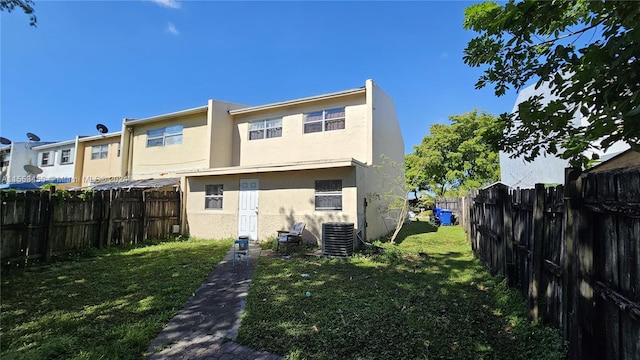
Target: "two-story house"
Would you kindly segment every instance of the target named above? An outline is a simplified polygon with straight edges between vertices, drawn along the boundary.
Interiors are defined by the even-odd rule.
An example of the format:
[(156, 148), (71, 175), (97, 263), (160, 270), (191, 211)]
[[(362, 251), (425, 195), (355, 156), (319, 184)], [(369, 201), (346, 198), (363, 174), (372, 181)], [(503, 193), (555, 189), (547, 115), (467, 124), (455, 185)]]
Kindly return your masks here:
[(79, 136), (72, 140), (65, 141), (32, 147), (37, 154), (37, 166), (43, 171), (36, 177), (40, 181), (44, 181), (54, 183), (63, 188), (67, 186), (71, 186), (74, 182), (75, 168), (75, 160), (77, 145), (80, 138)]
[(13, 142), (0, 148), (1, 174), (1, 184), (15, 184), (37, 182), (40, 174), (31, 172), (24, 165), (38, 167), (38, 152), (34, 149), (40, 146), (44, 146), (52, 142), (32, 141), (27, 142)]
[(103, 183), (116, 181), (121, 178), (121, 132), (116, 132), (80, 138), (77, 144), (77, 150), (76, 163), (74, 177), (74, 186), (85, 187)]
[[(277, 230), (289, 228), (295, 221), (304, 221), (307, 225), (305, 236), (308, 240), (320, 241), (322, 234), (322, 224), (328, 222), (351, 222), (365, 239), (375, 239), (389, 232), (393, 227), (392, 221), (384, 215), (390, 200), (386, 195), (399, 180), (404, 184), (404, 144), (393, 102), (371, 79), (363, 87), (322, 95), (251, 107), (242, 107), (225, 103), (216, 111), (216, 102), (210, 102), (206, 110), (208, 127), (198, 131), (206, 138), (204, 150), (198, 146), (193, 152), (198, 155), (184, 158), (184, 171), (175, 171), (183, 179), (182, 184), (185, 195), (185, 213), (188, 233), (195, 237), (216, 238), (233, 237), (247, 233), (251, 239), (265, 239), (275, 236)], [(404, 196), (404, 185), (395, 191), (399, 197)], [(147, 132), (147, 147), (153, 137)], [(191, 170), (187, 169), (196, 161), (201, 161)], [(177, 162), (174, 158), (167, 163)]]

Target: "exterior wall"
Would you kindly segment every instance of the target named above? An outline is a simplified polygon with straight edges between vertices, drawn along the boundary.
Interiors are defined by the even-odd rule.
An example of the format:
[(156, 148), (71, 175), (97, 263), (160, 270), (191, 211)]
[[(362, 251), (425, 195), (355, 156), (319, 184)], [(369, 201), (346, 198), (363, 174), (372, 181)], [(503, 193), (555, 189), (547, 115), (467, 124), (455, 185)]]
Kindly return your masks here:
[[(303, 235), (305, 242), (321, 244), (322, 222), (353, 222), (357, 227), (357, 200), (356, 171), (354, 167), (328, 169), (262, 173), (256, 174), (186, 177), (186, 206), (189, 235), (201, 238), (236, 238), (238, 233), (239, 183), (241, 179), (258, 179), (260, 188), (258, 198), (258, 240), (265, 241), (277, 235), (277, 230), (288, 229), (297, 221), (305, 221), (306, 227)], [(343, 179), (343, 209), (339, 211), (315, 211), (315, 180)], [(204, 210), (205, 188), (206, 184), (223, 184), (224, 190), (222, 210)]]
[(24, 169), (24, 165), (38, 165), (38, 159), (37, 152), (32, 148), (37, 146), (49, 144), (48, 142), (13, 142), (12, 144), (2, 149), (2, 152), (9, 152), (9, 165), (2, 168), (2, 177), (0, 180), (3, 183), (17, 183), (33, 181), (35, 180), (35, 176), (26, 172)]
[[(367, 140), (365, 135), (368, 131), (367, 108), (363, 94), (356, 94), (337, 99), (322, 100), (309, 104), (294, 105), (281, 108), (258, 111), (254, 113), (233, 115), (236, 125), (233, 136), (233, 166), (272, 165), (286, 163), (352, 158), (363, 162), (367, 161)], [(345, 129), (305, 134), (303, 132), (304, 113), (340, 107), (345, 107)], [(266, 119), (282, 116), (282, 136), (277, 138), (254, 140), (249, 141), (249, 122)]]
[[(76, 145), (75, 141), (71, 142), (65, 142), (62, 144), (55, 146), (47, 146), (44, 148), (39, 148), (36, 150), (38, 154), (38, 166), (44, 171), (38, 175), (38, 180), (43, 181), (56, 181), (60, 183), (72, 183), (73, 181), (75, 169)], [(70, 162), (63, 164), (62, 161), (62, 154), (63, 150), (70, 150)], [(50, 165), (42, 165), (42, 158), (44, 153), (49, 153)]]
[(362, 170), (363, 175), (366, 179), (365, 191), (368, 195), (367, 220), (369, 225), (367, 229), (367, 239), (371, 241), (387, 234), (395, 228), (395, 220), (399, 215), (398, 206), (406, 196), (404, 166), (404, 143), (393, 100), (379, 87), (371, 80), (367, 80), (366, 86), (368, 95), (367, 102), (371, 104), (372, 123), (371, 146), (371, 162), (375, 167), (367, 167)]
[[(88, 186), (103, 182), (113, 181), (120, 178), (120, 156), (118, 156), (118, 149), (120, 146), (120, 136), (107, 136), (99, 138), (79, 142), (78, 150), (78, 154), (83, 154), (78, 156), (77, 161), (81, 161), (81, 166), (80, 177), (76, 171), (76, 179), (83, 186)], [(91, 159), (92, 151), (92, 146), (106, 145), (108, 145), (108, 149), (107, 158), (103, 159)]]
[[(523, 155), (512, 159), (508, 153), (499, 152), (500, 163), (501, 181), (511, 187), (530, 188), (534, 188), (536, 183), (555, 184), (564, 184), (564, 169), (569, 167), (569, 161), (550, 154), (546, 154), (538, 157), (531, 162), (526, 162)], [(543, 84), (537, 89), (532, 85), (524, 89), (519, 93), (511, 113), (514, 113), (518, 111), (520, 103), (535, 95), (543, 95), (541, 103), (546, 104), (558, 97), (552, 94), (548, 84)], [(599, 151), (590, 151), (584, 154), (590, 158), (594, 152), (604, 159), (629, 148), (628, 144), (621, 142), (616, 142), (605, 152)], [(575, 126), (584, 126), (588, 125), (588, 117), (584, 117), (578, 110), (575, 115), (573, 122)]]
[(210, 140), (208, 141), (210, 154), (209, 156), (210, 160), (209, 167), (214, 168), (227, 167), (232, 166), (233, 153), (234, 125), (232, 117), (228, 111), (242, 108), (247, 106), (214, 100), (209, 100), (209, 109), (207, 114), (209, 126), (209, 132)]
[[(130, 147), (127, 153), (128, 159), (128, 174), (133, 179), (139, 179), (163, 176), (174, 176), (177, 171), (193, 171), (209, 168), (209, 151), (207, 124), (207, 115), (205, 111), (201, 113), (130, 126), (133, 130)], [(164, 127), (183, 124), (182, 143), (163, 146), (147, 147), (147, 131)]]

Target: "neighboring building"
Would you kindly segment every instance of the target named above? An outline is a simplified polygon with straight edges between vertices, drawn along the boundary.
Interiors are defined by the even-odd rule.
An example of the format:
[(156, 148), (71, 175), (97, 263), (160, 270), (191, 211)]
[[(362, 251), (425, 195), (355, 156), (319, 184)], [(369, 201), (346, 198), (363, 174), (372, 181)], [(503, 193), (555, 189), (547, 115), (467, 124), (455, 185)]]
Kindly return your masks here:
[(609, 171), (622, 169), (635, 168), (640, 168), (640, 152), (635, 151), (631, 149), (629, 149), (616, 155), (587, 170), (587, 172), (592, 173), (604, 172)]
[(38, 166), (38, 152), (33, 148), (52, 143), (50, 142), (13, 142), (9, 145), (5, 145), (0, 148), (1, 174), (0, 180), (2, 184), (33, 182), (37, 181), (38, 174), (31, 173), (25, 169), (25, 165)]
[(102, 183), (117, 181), (121, 179), (121, 158), (120, 154), (121, 144), (121, 132), (115, 132), (113, 133), (103, 134), (87, 137), (80, 138), (77, 144), (77, 152), (73, 186), (85, 187)]
[(43, 171), (37, 177), (38, 181), (47, 181), (58, 184), (62, 187), (66, 185), (70, 185), (74, 183), (75, 169), (75, 160), (78, 141), (80, 137), (76, 137), (76, 139), (32, 147), (37, 154), (37, 166)]
[[(534, 187), (536, 183), (553, 184), (564, 184), (564, 169), (569, 167), (569, 161), (550, 154), (541, 155), (531, 162), (526, 162), (523, 155), (515, 158), (510, 158), (510, 154), (499, 152), (500, 160), (501, 182), (507, 184), (512, 187), (529, 188)], [(543, 84), (537, 89), (532, 85), (521, 90), (512, 109), (512, 113), (518, 112), (519, 104), (531, 97), (537, 95), (543, 95), (542, 103), (546, 104), (551, 101), (557, 99), (557, 96), (553, 95), (548, 84)], [(597, 155), (600, 157), (600, 161), (604, 161), (621, 152), (629, 148), (629, 145), (623, 142), (616, 142), (606, 152), (596, 151)], [(584, 125), (588, 125), (588, 118), (584, 116), (578, 111), (575, 115), (573, 122), (576, 126)], [(595, 151), (590, 151), (584, 154), (590, 158)]]
[[(277, 230), (289, 228), (298, 220), (307, 223), (304, 237), (308, 241), (320, 241), (322, 234), (322, 224), (328, 222), (352, 222), (362, 238), (371, 240), (386, 234), (394, 228), (393, 221), (383, 215), (389, 199), (383, 196), (391, 190), (390, 184), (402, 181), (396, 195), (404, 198), (404, 144), (393, 102), (372, 80), (367, 80), (364, 87), (322, 95), (253, 107), (240, 107), (224, 103), (230, 111), (215, 111), (217, 102), (209, 102), (206, 126), (197, 131), (210, 146), (203, 151), (200, 145), (192, 147), (194, 156), (183, 156), (183, 167), (192, 166), (194, 170), (181, 172), (174, 168), (177, 174), (182, 176), (186, 205), (185, 210), (187, 230), (190, 235), (203, 238), (227, 238), (247, 234), (252, 239), (265, 240), (276, 235)], [(133, 174), (143, 165), (133, 163)], [(181, 163), (173, 159), (165, 161), (169, 164)], [(146, 142), (154, 139), (148, 132)], [(390, 159), (384, 162), (382, 155)], [(392, 160), (397, 166), (389, 165)]]

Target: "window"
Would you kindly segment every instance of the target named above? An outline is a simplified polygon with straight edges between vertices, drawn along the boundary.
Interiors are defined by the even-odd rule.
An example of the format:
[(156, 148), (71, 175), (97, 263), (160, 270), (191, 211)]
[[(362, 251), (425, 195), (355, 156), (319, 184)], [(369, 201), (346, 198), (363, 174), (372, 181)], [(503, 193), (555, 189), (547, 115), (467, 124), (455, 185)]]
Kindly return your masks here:
[(61, 156), (60, 163), (63, 164), (67, 164), (71, 163), (71, 149), (65, 149), (61, 151)]
[(282, 118), (276, 118), (274, 119), (269, 119), (256, 121), (249, 123), (249, 140), (253, 140), (269, 138), (282, 137)]
[(305, 114), (304, 125), (304, 133), (310, 133), (343, 129), (345, 128), (345, 108), (337, 108), (335, 109), (324, 110)]
[(41, 165), (42, 166), (47, 166), (52, 165), (52, 163), (50, 157), (50, 153), (48, 152), (44, 152), (43, 154), (42, 152)]
[(108, 144), (106, 144), (102, 145), (92, 146), (91, 155), (91, 160), (100, 159), (104, 159), (108, 157)]
[(122, 144), (118, 143), (117, 156), (118, 157), (120, 157), (121, 151), (121, 145)]
[(222, 209), (223, 201), (223, 184), (217, 184), (213, 185), (205, 185), (205, 209)]
[(8, 152), (3, 152), (1, 156), (1, 166), (4, 167), (9, 166), (10, 157), (10, 153)]
[(182, 144), (182, 139), (183, 125), (177, 125), (173, 126), (151, 130), (147, 130), (147, 147), (165, 146), (169, 145), (178, 144)]
[(315, 182), (315, 210), (342, 210), (342, 180), (319, 180)]

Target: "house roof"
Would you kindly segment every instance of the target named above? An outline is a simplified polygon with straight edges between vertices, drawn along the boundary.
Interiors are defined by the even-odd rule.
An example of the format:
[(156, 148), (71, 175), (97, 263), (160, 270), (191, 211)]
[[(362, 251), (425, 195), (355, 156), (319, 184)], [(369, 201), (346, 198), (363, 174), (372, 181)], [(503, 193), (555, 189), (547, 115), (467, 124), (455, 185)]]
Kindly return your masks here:
[(139, 119), (125, 119), (123, 123), (126, 126), (132, 125), (136, 125), (142, 123), (146, 123), (164, 120), (169, 119), (174, 117), (183, 116), (201, 113), (202, 112), (206, 112), (208, 109), (208, 105), (198, 107), (179, 111), (163, 114), (145, 118)]
[(640, 167), (640, 152), (634, 151), (633, 149), (629, 149), (620, 153), (619, 153), (605, 161), (604, 161), (588, 170), (586, 171), (592, 173), (606, 171), (617, 169), (635, 167)]
[(204, 170), (202, 171), (177, 173), (188, 177), (210, 176), (221, 175), (246, 174), (274, 172), (278, 172), (304, 170), (323, 169), (344, 167), (365, 166), (367, 165), (355, 159), (350, 158), (348, 159), (344, 159), (320, 161), (299, 162), (278, 164), (249, 166), (239, 166)]
[(37, 151), (61, 146), (70, 145), (74, 145), (76, 141), (76, 139), (72, 139), (74, 140), (69, 140), (65, 141), (57, 142), (52, 143), (43, 145), (35, 146), (32, 149)]
[(235, 115), (272, 109), (318, 101), (323, 100), (336, 98), (361, 93), (365, 93), (365, 87), (361, 87), (352, 89), (320, 95), (296, 99), (256, 106), (243, 108), (228, 111), (230, 115)]
[(82, 137), (79, 138), (79, 142), (83, 142), (95, 140), (99, 140), (105, 138), (115, 137), (119, 137), (121, 134), (121, 130), (117, 132), (109, 133), (105, 134), (101, 134), (92, 136)]
[(150, 179), (133, 180), (119, 181), (100, 184), (88, 187), (91, 189), (96, 190), (135, 189), (143, 189), (162, 188), (172, 186), (179, 186), (180, 182), (180, 178), (158, 178), (160, 179), (148, 178)]

